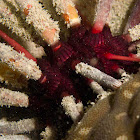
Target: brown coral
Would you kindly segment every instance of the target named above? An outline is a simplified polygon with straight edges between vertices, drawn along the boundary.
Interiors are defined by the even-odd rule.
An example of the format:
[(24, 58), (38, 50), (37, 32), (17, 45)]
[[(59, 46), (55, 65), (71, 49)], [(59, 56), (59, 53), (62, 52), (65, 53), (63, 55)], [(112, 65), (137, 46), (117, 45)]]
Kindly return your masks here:
[(78, 124), (75, 129), (74, 126), (71, 131), (69, 133), (69, 138), (66, 140), (92, 140), (90, 139), (99, 140), (120, 140), (125, 139), (129, 140), (140, 139), (140, 137), (138, 133), (140, 129), (138, 125), (140, 120), (139, 118), (140, 116), (140, 107), (139, 103), (140, 97), (140, 73), (138, 73), (128, 82), (126, 83), (119, 89), (109, 96), (99, 101), (89, 109), (83, 118)]

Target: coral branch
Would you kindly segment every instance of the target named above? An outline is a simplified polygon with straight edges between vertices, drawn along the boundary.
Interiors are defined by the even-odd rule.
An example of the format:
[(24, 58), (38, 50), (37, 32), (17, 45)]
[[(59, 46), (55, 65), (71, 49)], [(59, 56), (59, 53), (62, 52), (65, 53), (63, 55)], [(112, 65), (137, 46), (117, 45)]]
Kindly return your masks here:
[[(129, 35), (131, 39), (131, 41), (135, 41), (140, 39), (140, 22), (139, 24), (128, 30), (129, 31)], [(130, 39), (129, 38), (129, 40), (130, 40)]]
[(89, 85), (94, 92), (96, 92), (96, 93), (101, 95), (102, 94), (108, 94), (106, 92), (102, 87), (102, 86), (95, 81), (94, 80), (90, 80), (89, 83)]
[(40, 140), (55, 140), (56, 136), (56, 133), (54, 128), (50, 126), (47, 126), (45, 129), (45, 131), (42, 131), (40, 135), (42, 135), (40, 136), (44, 138)]
[(107, 17), (108, 17), (111, 6), (111, 4), (113, 0), (99, 0), (99, 2), (97, 6), (96, 16), (94, 25), (92, 31), (94, 33), (98, 33), (102, 31), (104, 26), (106, 22)]
[(0, 140), (32, 140), (32, 138), (27, 137), (29, 136), (21, 135), (5, 135), (7, 136), (2, 135), (4, 136), (0, 136)]
[(36, 121), (33, 117), (32, 119), (24, 119), (19, 121), (15, 121), (9, 122), (7, 121), (3, 123), (0, 127), (0, 133), (5, 135), (10, 134), (15, 134), (28, 133), (36, 129)]
[(125, 73), (127, 72), (123, 69), (120, 69), (119, 67), (118, 72), (118, 73), (121, 77), (120, 81), (123, 83), (128, 82), (131, 77), (128, 73)]
[(137, 0), (135, 3), (135, 4), (132, 10), (131, 15), (130, 15), (127, 23), (124, 30), (124, 34), (127, 34), (129, 29), (133, 28), (135, 26), (140, 23), (140, 13), (139, 15), (140, 9), (140, 0)]
[(50, 16), (47, 12), (47, 11), (42, 9), (42, 5), (37, 1), (31, 0), (16, 0), (16, 1), (19, 6), (21, 10), (24, 14), (26, 17), (26, 21), (29, 25), (30, 24), (32, 23), (37, 32), (41, 35), (46, 42), (51, 45), (56, 43), (57, 41), (58, 43), (59, 37), (59, 32), (60, 30), (58, 26), (58, 22), (54, 21), (50, 18)]
[(130, 9), (132, 6), (134, 2), (134, 0), (113, 0), (111, 8), (109, 14), (107, 21), (107, 23), (109, 26), (111, 30), (112, 35), (114, 36), (122, 34), (123, 29), (124, 25), (125, 24), (127, 23), (128, 13), (132, 12), (131, 11), (131, 9)]
[(114, 89), (115, 89), (121, 86), (122, 84), (122, 83), (110, 76), (106, 74), (95, 68), (81, 62), (82, 63), (77, 64), (75, 68), (76, 68), (76, 72), (79, 73), (84, 76), (88, 78), (96, 81), (101, 84), (111, 88)]
[(72, 96), (67, 96), (63, 97), (61, 104), (63, 107), (66, 113), (66, 114), (70, 116), (75, 123), (78, 119), (79, 119), (81, 115), (81, 110), (80, 113), (77, 107), (77, 103), (76, 105), (75, 100), (73, 96), (71, 95)]
[[(21, 38), (19, 40), (18, 38), (18, 43), (22, 43), (23, 47), (27, 49), (35, 58), (40, 58), (45, 54), (44, 50), (42, 46), (37, 44), (36, 42), (39, 42), (40, 42), (41, 39), (39, 39), (34, 42), (34, 37), (31, 35), (35, 34), (31, 28), (31, 26), (29, 26), (25, 23), (21, 17), (21, 14), (19, 12), (18, 6), (15, 2), (7, 0), (5, 1), (1, 0), (0, 3), (1, 7), (0, 8), (0, 23), (5, 26), (18, 36)], [(9, 7), (8, 4), (10, 4), (14, 7)], [(14, 10), (14, 8), (17, 8), (17, 11)], [(2, 30), (6, 30), (5, 28), (3, 29), (2, 27)]]
[(3, 105), (10, 106), (24, 107), (28, 107), (29, 105), (29, 101), (28, 96), (24, 93), (23, 93), (16, 91), (12, 91), (8, 89), (0, 88), (0, 105), (3, 106)]
[(9, 43), (10, 46), (11, 44), (12, 48), (13, 46), (15, 50), (20, 53), (24, 53), (25, 55), (28, 59), (32, 59), (33, 61), (37, 61), (29, 52), (18, 43), (13, 39), (8, 36), (7, 34), (0, 30), (0, 35), (3, 39)]
[[(25, 40), (29, 40), (31, 39), (31, 35), (24, 29), (25, 25), (24, 23), (20, 23), (23, 21), (21, 21), (19, 16), (18, 15), (18, 19), (16, 15), (17, 15), (16, 11), (15, 11), (5, 3), (8, 2), (6, 1), (11, 2), (10, 5), (11, 3), (12, 5), (12, 1), (5, 0), (1, 0), (0, 3), (1, 7), (0, 8), (0, 23), (5, 26), (9, 28), (7, 29), (11, 29), (13, 33), (17, 33), (15, 34), (23, 38), (23, 36)], [(13, 5), (14, 7), (15, 5), (15, 1)], [(16, 4), (16, 8), (18, 7)], [(28, 29), (27, 25), (26, 28), (27, 29)], [(22, 25), (24, 24), (24, 26)], [(18, 9), (17, 10), (18, 12)]]
[(0, 43), (0, 58), (3, 62), (7, 63), (14, 71), (16, 69), (26, 76), (28, 79), (28, 77), (32, 79), (38, 80), (41, 76), (42, 72), (39, 69), (39, 68), (36, 63), (32, 60), (30, 60), (23, 55), (25, 54), (21, 54), (14, 50), (9, 46), (2, 43)]
[(53, 5), (56, 6), (56, 10), (60, 15), (62, 12), (63, 16), (63, 19), (64, 17), (66, 24), (67, 22), (68, 28), (69, 26), (71, 27), (77, 25), (79, 25), (81, 23), (81, 19), (78, 14), (78, 11), (76, 9), (74, 4), (72, 0), (53, 0)]

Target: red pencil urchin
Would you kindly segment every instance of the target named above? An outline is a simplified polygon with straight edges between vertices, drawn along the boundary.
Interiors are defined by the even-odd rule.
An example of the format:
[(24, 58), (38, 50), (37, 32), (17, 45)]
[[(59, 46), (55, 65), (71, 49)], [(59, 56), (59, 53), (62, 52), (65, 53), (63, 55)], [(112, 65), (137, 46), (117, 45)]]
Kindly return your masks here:
[[(137, 67), (135, 62), (139, 62), (139, 58), (136, 58), (135, 55), (128, 51), (128, 49), (130, 45), (123, 37), (119, 36), (115, 36), (113, 37), (108, 26), (105, 26), (103, 30), (99, 33), (92, 33), (92, 31), (88, 30), (85, 31), (83, 35), (82, 34), (82, 29), (80, 29), (78, 34), (78, 32), (73, 33), (69, 41), (69, 42), (75, 51), (76, 52), (78, 53), (75, 55), (84, 59), (78, 60), (91, 64), (92, 66), (92, 58), (96, 58), (98, 61), (94, 66), (108, 74), (114, 76), (115, 78), (115, 75), (113, 75), (119, 71), (119, 69), (124, 69), (129, 72), (136, 72)], [(127, 67), (132, 66), (133, 66), (134, 69), (131, 69), (131, 70)], [(82, 53), (83, 55), (85, 57), (82, 57)], [(80, 34), (79, 36), (77, 35)]]
[[(112, 36), (108, 26), (105, 26), (103, 30), (99, 33), (94, 34), (91, 30), (88, 30), (83, 26), (75, 28), (74, 29), (71, 33), (71, 35), (67, 43), (65, 43), (65, 44), (61, 42), (61, 46), (56, 50), (54, 52), (54, 63), (52, 64), (53, 70), (55, 69), (59, 69), (59, 73), (62, 75), (66, 73), (71, 76), (71, 72), (73, 68), (73, 63), (77, 62), (76, 63), (75, 65), (81, 62), (85, 62), (86, 63), (91, 64), (92, 58), (94, 58), (98, 59), (98, 60), (97, 64), (93, 65), (96, 67), (100, 70), (105, 72), (106, 73), (115, 77), (118, 75), (119, 69), (123, 69), (127, 71), (128, 72), (136, 72), (138, 69), (138, 65), (137, 67), (135, 61), (140, 61), (140, 59), (138, 58), (133, 57), (131, 53), (128, 51), (129, 43), (124, 39), (120, 36), (116, 36), (114, 37)], [(55, 89), (56, 88), (61, 85), (61, 80), (62, 82), (61, 78), (66, 79), (62, 76), (59, 76), (59, 83), (60, 85), (55, 85), (52, 81), (52, 85), (50, 86), (55, 86)], [(52, 74), (52, 78), (51, 80), (55, 81), (54, 73)], [(72, 86), (68, 87), (67, 86), (67, 90), (72, 90)], [(50, 71), (50, 70), (46, 68), (46, 73)], [(133, 69), (129, 69), (129, 67), (132, 67), (133, 65)], [(42, 67), (42, 65), (39, 66)], [(51, 84), (50, 80), (50, 84)]]
[[(109, 25), (105, 24), (110, 10), (112, 0), (100, 0), (98, 6), (94, 25), (90, 25), (85, 22), (81, 23), (81, 19), (75, 6), (73, 1), (67, 2), (53, 1), (54, 6), (56, 6), (56, 11), (62, 14), (67, 24), (70, 28), (70, 34), (66, 41), (61, 39), (59, 41), (59, 32), (60, 30), (57, 24), (45, 12), (42, 8), (41, 2), (31, 0), (23, 2), (22, 0), (15, 0), (19, 11), (22, 12), (27, 23), (34, 28), (36, 34), (37, 34), (50, 45), (44, 45), (44, 50), (49, 53), (41, 58), (36, 58), (32, 55), (16, 42), (10, 38), (2, 31), (0, 31), (0, 36), (12, 46), (16, 51), (12, 50), (17, 57), (13, 57), (5, 55), (0, 55), (2, 61), (17, 69), (28, 78), (34, 80), (28, 80), (29, 85), (27, 91), (30, 93), (29, 98), (29, 109), (34, 109), (36, 114), (42, 118), (45, 126), (54, 126), (58, 127), (58, 132), (63, 126), (57, 126), (60, 123), (64, 124), (66, 128), (70, 127), (72, 123), (70, 119), (63, 114), (68, 114), (71, 118), (73, 122), (77, 122), (82, 115), (83, 111), (83, 105), (87, 105), (89, 100), (94, 101), (96, 100), (97, 94), (93, 94), (90, 88), (91, 85), (94, 91), (100, 94), (107, 93), (106, 89), (110, 88), (114, 90), (123, 84), (118, 80), (121, 76), (122, 72), (134, 73), (138, 71), (140, 59), (136, 57), (136, 55), (128, 51), (131, 44), (128, 40), (128, 36), (130, 40), (131, 38), (129, 34), (122, 36), (112, 36)], [(28, 71), (20, 71), (21, 67), (18, 66), (22, 63), (22, 67), (24, 70), (24, 65), (29, 63)], [(18, 56), (17, 51), (25, 54), (25, 56)], [(4, 54), (3, 48), (0, 48), (1, 54)], [(58, 137), (58, 139), (64, 137), (65, 133)], [(35, 72), (35, 77), (32, 73), (30, 77), (30, 72)], [(24, 60), (28, 59), (28, 61), (21, 62), (22, 58)], [(1, 9), (6, 13), (7, 9)], [(36, 42), (31, 39), (32, 44)], [(7, 14), (8, 17), (13, 11)], [(66, 120), (70, 125), (65, 124)], [(32, 66), (29, 62), (34, 63)], [(15, 6), (13, 2), (9, 3), (14, 5)], [(36, 18), (36, 13), (39, 14)], [(57, 124), (54, 123), (57, 119)], [(135, 25), (139, 23), (140, 22), (136, 22)], [(62, 134), (64, 129), (61, 130)], [(62, 110), (62, 106), (65, 111)], [(55, 120), (52, 120), (54, 116)]]

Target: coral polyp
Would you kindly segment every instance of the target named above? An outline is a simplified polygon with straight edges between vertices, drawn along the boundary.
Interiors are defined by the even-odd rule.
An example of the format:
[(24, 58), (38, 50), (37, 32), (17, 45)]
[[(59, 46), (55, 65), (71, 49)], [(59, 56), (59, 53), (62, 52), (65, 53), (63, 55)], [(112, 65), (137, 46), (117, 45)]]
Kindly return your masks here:
[[(86, 4), (84, 5), (79, 1), (71, 0), (67, 1), (63, 0), (35, 0), (1, 0), (0, 17), (0, 35), (1, 39), (0, 48), (0, 77), (1, 86), (0, 91), (0, 106), (6, 105), (11, 107), (9, 109), (17, 110), (18, 114), (25, 111), (25, 117), (24, 115), (17, 117), (17, 122), (14, 120), (7, 122), (8, 118), (4, 116), (2, 119), (6, 124), (0, 131), (5, 136), (1, 136), (1, 138), (11, 138), (20, 137), (32, 139), (37, 135), (37, 139), (41, 139), (42, 136), (44, 140), (50, 139), (53, 140), (67, 138), (68, 131), (73, 124), (82, 129), (79, 134), (84, 134), (83, 139), (90, 135), (92, 129), (94, 130), (90, 124), (84, 128), (77, 124), (82, 118), (84, 119), (86, 115), (84, 113), (89, 104), (91, 105), (97, 102), (97, 106), (95, 104), (95, 108), (105, 99), (112, 98), (113, 91), (121, 87), (125, 82), (129, 81), (130, 75), (139, 72), (139, 64), (140, 60), (138, 47), (136, 48), (139, 42), (139, 29), (136, 33), (136, 28), (139, 28), (139, 17), (134, 16), (139, 10), (140, 5), (138, 0), (136, 1), (129, 19), (125, 28), (124, 34), (114, 35), (111, 20), (111, 10), (115, 9), (115, 5), (119, 0), (105, 0), (93, 1), (94, 5), (91, 6), (95, 14), (92, 18), (92, 22), (89, 21), (90, 16), (87, 16), (85, 10)], [(105, 113), (109, 111), (111, 107), (105, 103)], [(112, 139), (120, 137), (115, 132)], [(132, 16), (137, 17), (134, 23)], [(25, 127), (27, 122), (29, 122), (29, 127)], [(83, 7), (83, 11), (79, 8)], [(126, 98), (130, 98), (128, 94)], [(74, 129), (70, 131), (74, 133)], [(98, 133), (94, 135), (98, 137)], [(111, 138), (110, 134), (107, 138)], [(72, 139), (71, 135), (68, 139)], [(16, 109), (20, 107), (23, 109)], [(100, 125), (96, 127), (99, 129)], [(59, 24), (56, 20), (59, 20)], [(104, 110), (101, 119), (104, 114)], [(21, 125), (23, 127), (19, 129)]]

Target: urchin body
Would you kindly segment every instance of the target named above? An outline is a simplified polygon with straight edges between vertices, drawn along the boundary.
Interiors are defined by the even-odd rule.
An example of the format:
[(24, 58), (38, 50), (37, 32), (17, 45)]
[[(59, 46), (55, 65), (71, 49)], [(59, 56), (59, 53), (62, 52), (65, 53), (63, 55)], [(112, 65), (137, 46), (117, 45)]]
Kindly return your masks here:
[[(82, 112), (78, 107), (78, 103), (83, 103), (87, 105), (87, 103), (90, 99), (90, 96), (92, 96), (91, 102), (96, 98), (92, 98), (97, 95), (88, 95), (92, 92), (90, 91), (89, 84), (92, 80), (96, 80), (83, 77), (75, 73), (76, 66), (81, 62), (86, 63), (95, 67), (99, 70), (115, 78), (120, 78), (120, 70), (131, 72), (135, 73), (138, 69), (138, 66), (135, 64), (140, 61), (140, 59), (130, 52), (129, 53), (129, 48), (130, 44), (127, 40), (127, 37), (117, 36), (112, 36), (109, 27), (105, 23), (106, 16), (105, 15), (102, 22), (97, 18), (93, 28), (83, 23), (78, 24), (71, 27), (71, 32), (69, 37), (67, 41), (60, 40), (54, 43), (48, 36), (46, 36), (46, 31), (41, 34), (43, 39), (49, 44), (50, 50), (51, 55), (47, 55), (50, 57), (45, 57), (41, 59), (37, 59), (33, 57), (26, 51), (20, 48), (22, 47), (17, 48), (13, 46), (18, 52), (23, 52), (28, 59), (32, 59), (39, 67), (42, 73), (41, 77), (37, 80), (29, 81), (29, 85), (28, 90), (30, 91), (29, 100), (29, 107), (35, 109), (35, 112), (45, 120), (45, 125), (54, 125), (54, 121), (52, 116), (58, 119), (60, 117), (63, 121), (68, 119), (63, 113), (61, 114), (62, 108), (59, 113), (55, 110), (59, 109), (60, 103), (65, 109), (67, 108), (66, 114), (70, 116), (74, 122), (78, 120), (81, 116)], [(105, 4), (105, 6), (110, 7), (111, 0), (107, 0), (106, 2), (100, 1), (98, 10), (100, 16), (102, 9), (100, 7)], [(31, 10), (33, 5), (27, 5), (26, 9), (23, 7), (24, 11), (23, 13), (29, 18)], [(65, 107), (66, 105), (63, 100), (66, 97), (71, 97), (70, 99), (74, 106)], [(63, 13), (63, 15), (66, 19), (66, 22), (72, 22), (69, 21), (74, 18)], [(57, 29), (47, 28), (48, 31), (53, 34)], [(9, 38), (5, 36), (7, 42), (11, 43)], [(13, 59), (9, 59), (9, 61), (16, 61)], [(34, 26), (38, 31), (38, 27)], [(85, 91), (87, 95), (83, 95)], [(73, 14), (76, 10), (74, 8)], [(121, 86), (120, 82), (118, 85)], [(108, 13), (109, 9), (106, 12)], [(70, 20), (68, 18), (72, 18)], [(33, 20), (32, 23), (34, 25)], [(35, 17), (35, 15), (32, 16)], [(130, 68), (133, 67), (133, 69)], [(68, 99), (67, 102), (68, 105)]]

